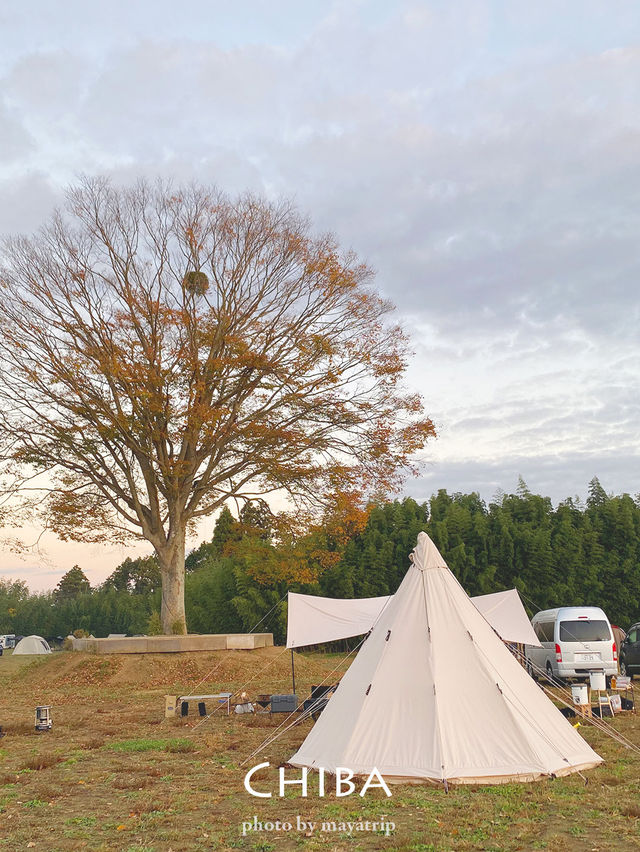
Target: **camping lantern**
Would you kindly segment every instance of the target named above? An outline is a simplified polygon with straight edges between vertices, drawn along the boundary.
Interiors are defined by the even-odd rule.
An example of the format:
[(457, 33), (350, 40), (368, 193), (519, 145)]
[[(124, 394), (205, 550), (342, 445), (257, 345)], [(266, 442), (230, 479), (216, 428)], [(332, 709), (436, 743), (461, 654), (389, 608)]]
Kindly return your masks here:
[(45, 706), (37, 706), (35, 712), (35, 731), (48, 731), (52, 729), (51, 708), (50, 704)]

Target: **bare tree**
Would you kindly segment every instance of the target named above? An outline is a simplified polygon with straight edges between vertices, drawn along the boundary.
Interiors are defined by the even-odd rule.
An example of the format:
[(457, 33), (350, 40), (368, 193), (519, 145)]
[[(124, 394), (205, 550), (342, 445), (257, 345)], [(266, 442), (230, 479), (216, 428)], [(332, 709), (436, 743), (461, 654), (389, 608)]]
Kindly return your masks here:
[(249, 500), (280, 492), (298, 512), (322, 510), (337, 493), (359, 499), (394, 488), (413, 454), (435, 432), (417, 397), (401, 389), (408, 343), (399, 327), (386, 321), (391, 307), (367, 288), (372, 273), (350, 253), (341, 253), (333, 237), (311, 235), (307, 222), (287, 203), (272, 204), (248, 194), (232, 201), (214, 188), (143, 183), (119, 189), (104, 179), (87, 179), (67, 192), (67, 205), (37, 235), (6, 240), (0, 270), (0, 422), (6, 506), (14, 516), (34, 511), (59, 537), (87, 541), (147, 539), (154, 547), (162, 574), (162, 622), (164, 631), (184, 631), (184, 562), (186, 529), (233, 498)]

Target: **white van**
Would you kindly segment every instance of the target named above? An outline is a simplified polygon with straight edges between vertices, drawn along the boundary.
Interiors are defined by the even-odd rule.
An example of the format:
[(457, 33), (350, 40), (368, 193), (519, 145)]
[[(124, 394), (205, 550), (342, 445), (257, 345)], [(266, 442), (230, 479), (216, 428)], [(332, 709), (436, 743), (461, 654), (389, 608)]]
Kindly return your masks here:
[(4, 649), (10, 649), (15, 647), (15, 634), (4, 634), (0, 636), (0, 656), (2, 656)]
[(542, 647), (525, 646), (528, 670), (532, 675), (541, 670), (556, 678), (585, 678), (593, 671), (603, 671), (607, 677), (618, 672), (617, 650), (610, 623), (603, 610), (596, 607), (563, 607), (539, 612), (532, 618), (532, 625)]

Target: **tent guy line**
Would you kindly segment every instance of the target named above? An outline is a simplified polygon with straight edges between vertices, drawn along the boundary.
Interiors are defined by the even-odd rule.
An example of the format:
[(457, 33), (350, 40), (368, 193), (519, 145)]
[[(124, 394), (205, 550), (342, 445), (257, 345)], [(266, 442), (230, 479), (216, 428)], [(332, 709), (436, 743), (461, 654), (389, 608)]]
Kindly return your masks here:
[[(288, 714), (278, 726), (240, 765), (243, 766), (257, 754), (277, 740), (283, 734), (311, 715), (314, 709), (310, 707), (300, 715), (297, 710)], [(318, 685), (325, 685), (328, 679), (339, 670), (343, 663), (350, 657), (357, 652), (367, 639), (374, 627), (381, 617), (392, 596), (388, 596), (383, 599), (378, 599), (383, 601), (381, 607), (377, 612), (373, 614), (373, 622), (367, 632), (362, 637), (355, 647), (344, 656), (338, 663), (331, 672), (328, 673)], [(280, 730), (293, 716), (293, 722), (278, 734)], [(298, 596), (301, 597), (314, 597), (312, 596)], [(326, 600), (335, 600), (333, 599), (323, 599)], [(290, 595), (296, 593), (287, 593)]]
[[(543, 682), (538, 685), (551, 698), (559, 701), (571, 710), (575, 707), (571, 694), (563, 683), (520, 652), (517, 648), (514, 652), (521, 663), (528, 663), (540, 678), (548, 682), (561, 693), (558, 695), (550, 690)], [(640, 754), (640, 748), (612, 726), (603, 717), (593, 716), (580, 717), (621, 745)]]
[[(254, 757), (276, 741), (289, 730), (312, 715), (314, 707), (309, 708), (299, 715), (296, 710), (289, 714), (283, 721), (239, 766), (243, 766)], [(640, 753), (640, 748), (617, 731), (604, 720), (595, 717), (587, 719), (594, 727), (624, 747)], [(551, 683), (560, 690), (561, 695), (557, 696), (543, 685), (539, 685), (551, 699), (556, 699), (569, 708), (573, 707), (571, 696), (561, 683), (552, 678)], [(355, 648), (343, 658), (333, 671), (329, 673), (321, 683), (322, 685), (333, 674), (348, 657), (355, 653), (366, 640), (368, 636), (364, 636)], [(534, 664), (534, 667), (541, 676), (547, 678), (547, 673)], [(517, 658), (522, 661), (527, 659), (515, 648)], [(389, 630), (385, 642), (391, 638), (391, 630)], [(579, 771), (575, 772), (583, 777), (587, 783), (586, 777)], [(290, 719), (294, 720), (281, 731)], [(391, 600), (392, 596), (389, 596), (384, 606)], [(470, 632), (469, 637), (473, 640)]]
[[(257, 672), (250, 678), (242, 684), (239, 688), (229, 695), (229, 701), (238, 696), (245, 690), (246, 686), (266, 671), (278, 661), (289, 649), (283, 648), (280, 653), (275, 656), (269, 663)], [(192, 734), (194, 734), (197, 729), (223, 707), (226, 706), (226, 701), (225, 704), (221, 704), (210, 713), (203, 717), (193, 728)]]
[[(194, 693), (199, 686), (209, 680), (209, 679), (222, 665), (225, 659), (223, 659), (209, 671), (196, 683), (189, 689)], [(287, 596), (287, 592), (286, 591), (279, 601), (274, 604), (271, 608), (247, 633), (252, 633), (256, 632), (257, 628), (273, 611), (278, 605), (282, 603)]]
[[(315, 708), (311, 706), (301, 713), (296, 710), (289, 713), (272, 733), (268, 735), (262, 743), (246, 758), (241, 762), (240, 766), (243, 766), (250, 760), (278, 739), (289, 730), (298, 724), (311, 716)], [(337, 672), (346, 660), (358, 651), (367, 638), (367, 636), (363, 636), (356, 646), (343, 657), (334, 668), (333, 670), (328, 673), (318, 685), (319, 686), (325, 685), (327, 681)], [(281, 730), (283, 726), (293, 718), (293, 721), (287, 727)]]

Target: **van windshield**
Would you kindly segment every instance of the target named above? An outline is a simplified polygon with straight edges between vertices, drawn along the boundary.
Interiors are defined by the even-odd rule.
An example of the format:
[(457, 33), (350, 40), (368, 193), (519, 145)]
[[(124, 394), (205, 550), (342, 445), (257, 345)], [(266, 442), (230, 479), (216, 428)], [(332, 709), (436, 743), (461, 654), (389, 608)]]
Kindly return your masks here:
[(604, 620), (586, 620), (574, 620), (561, 622), (559, 626), (559, 641), (564, 642), (586, 642), (607, 641), (611, 640), (611, 635), (608, 623)]

